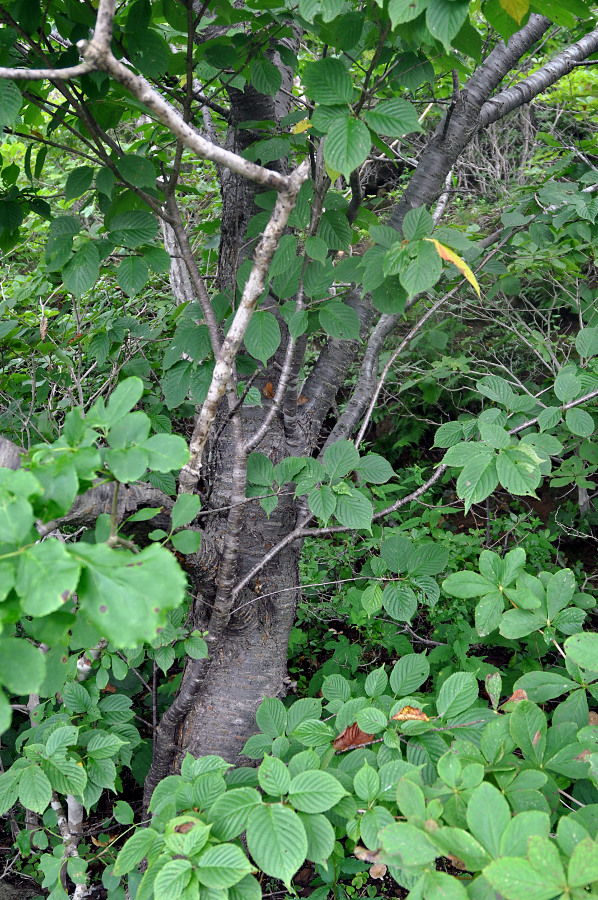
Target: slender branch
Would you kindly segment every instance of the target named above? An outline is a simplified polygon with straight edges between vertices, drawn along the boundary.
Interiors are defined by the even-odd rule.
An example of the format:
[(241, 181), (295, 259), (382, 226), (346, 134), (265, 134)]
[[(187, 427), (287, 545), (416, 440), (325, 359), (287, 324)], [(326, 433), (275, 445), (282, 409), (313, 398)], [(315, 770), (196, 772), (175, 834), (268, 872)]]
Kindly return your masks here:
[(27, 80), (27, 81), (42, 80), (70, 80), (80, 76), (94, 71), (96, 67), (93, 63), (86, 61), (77, 65), (60, 69), (43, 68), (35, 69), (0, 67), (0, 79)]

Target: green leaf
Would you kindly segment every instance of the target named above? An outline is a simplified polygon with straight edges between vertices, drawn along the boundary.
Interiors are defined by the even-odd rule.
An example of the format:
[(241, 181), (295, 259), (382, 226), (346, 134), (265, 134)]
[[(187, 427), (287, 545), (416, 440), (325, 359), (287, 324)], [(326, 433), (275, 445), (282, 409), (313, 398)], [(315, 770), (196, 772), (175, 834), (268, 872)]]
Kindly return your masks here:
[(171, 859), (158, 873), (154, 885), (154, 894), (155, 900), (169, 900), (182, 894), (189, 883), (193, 873), (193, 868), (191, 862), (186, 859)]
[(469, 709), (478, 697), (478, 686), (476, 677), (473, 673), (465, 672), (457, 672), (448, 677), (440, 689), (437, 701), (437, 708), (439, 715), (448, 718), (452, 718)]
[(453, 38), (457, 35), (467, 18), (469, 7), (469, 0), (429, 0), (426, 13), (426, 24), (430, 33), (444, 44), (446, 50), (450, 49)]
[(287, 712), (281, 700), (277, 698), (267, 698), (259, 705), (256, 715), (256, 722), (261, 731), (274, 738), (283, 735), (285, 732), (287, 720)]
[(402, 24), (416, 18), (424, 11), (428, 3), (428, 0), (389, 0), (388, 11), (393, 30), (397, 24)]
[(345, 494), (337, 494), (336, 503), (335, 516), (339, 523), (351, 529), (363, 529), (369, 532), (371, 528), (373, 509), (371, 501), (358, 491), (351, 490), (351, 493)]
[(337, 502), (336, 496), (330, 487), (326, 485), (322, 485), (313, 489), (308, 495), (308, 505), (311, 512), (321, 521), (325, 526), (335, 511)]
[(247, 351), (255, 358), (259, 360), (266, 366), (269, 359), (276, 351), (280, 345), (281, 337), (280, 328), (274, 315), (267, 311), (258, 310), (253, 313), (246, 331), (244, 339)]
[(4, 127), (13, 125), (20, 111), (22, 102), (22, 95), (14, 81), (1, 79), (0, 82), (0, 130), (3, 131)]
[(358, 315), (351, 307), (338, 300), (330, 300), (320, 306), (319, 317), (320, 324), (329, 336), (342, 340), (358, 340), (360, 331), (360, 324)]
[(18, 696), (36, 692), (44, 680), (45, 674), (45, 664), (44, 655), (34, 646), (24, 639), (10, 637), (0, 638), (0, 682), (12, 693)]
[(65, 200), (68, 201), (78, 198), (88, 191), (91, 187), (94, 174), (94, 169), (89, 166), (80, 166), (70, 172), (67, 178), (65, 188)]
[(117, 280), (119, 285), (125, 294), (132, 297), (139, 293), (147, 283), (149, 276), (149, 265), (143, 257), (133, 256), (129, 256), (122, 259), (119, 265), (117, 273)]
[(593, 417), (585, 410), (578, 408), (573, 408), (566, 411), (565, 420), (567, 427), (572, 434), (583, 437), (590, 437), (594, 432), (596, 427)]
[(578, 376), (571, 371), (571, 367), (564, 367), (560, 371), (555, 381), (554, 388), (555, 393), (559, 400), (566, 403), (576, 398), (582, 392), (582, 383)]
[(386, 728), (388, 724), (388, 716), (381, 710), (372, 706), (368, 706), (357, 713), (356, 719), (359, 728), (366, 733), (373, 734), (378, 733)]
[(598, 670), (598, 634), (582, 632), (569, 637), (565, 640), (564, 647), (568, 658), (581, 667), (593, 671)]
[(318, 231), (318, 236), (325, 241), (328, 248), (332, 250), (344, 250), (348, 248), (351, 238), (352, 232), (351, 227), (345, 215), (337, 210), (329, 209), (323, 213)]
[(31, 765), (23, 770), (19, 782), (19, 799), (24, 808), (39, 813), (44, 812), (50, 802), (52, 794), (52, 788), (49, 780), (42, 770), (38, 765)]
[(425, 655), (421, 654), (409, 654), (400, 658), (393, 668), (390, 678), (390, 685), (394, 694), (399, 697), (406, 696), (412, 693), (420, 687), (429, 677), (430, 669), (429, 663)]
[(148, 454), (140, 447), (131, 447), (124, 450), (109, 450), (106, 454), (106, 463), (108, 467), (118, 481), (125, 484), (131, 483), (140, 479), (145, 472), (148, 466)]
[(546, 733), (547, 729), (546, 716), (535, 704), (528, 700), (520, 700), (511, 715), (509, 724), (511, 735), (516, 744), (521, 750), (525, 758), (538, 764), (542, 762), (546, 745)]
[(307, 813), (322, 813), (327, 811), (337, 804), (343, 796), (347, 793), (338, 780), (332, 775), (324, 771), (311, 771), (301, 772), (293, 778), (289, 790), (288, 799), (295, 809)]
[(341, 439), (329, 446), (324, 453), (322, 461), (327, 474), (333, 479), (344, 477), (354, 470), (359, 463), (359, 454), (353, 443), (346, 439)]
[(189, 450), (185, 440), (181, 435), (161, 434), (154, 434), (142, 443), (142, 449), (148, 453), (148, 465), (150, 469), (161, 472), (168, 472), (172, 470), (178, 470), (189, 460)]
[(179, 494), (171, 512), (171, 523), (173, 529), (178, 529), (192, 522), (196, 518), (201, 506), (200, 498), (196, 495), (192, 494)]
[(307, 850), (307, 837), (301, 819), (291, 808), (276, 804), (267, 805), (262, 804), (251, 811), (248, 822), (246, 835), (249, 852), (257, 866), (269, 876), (281, 879), (289, 889), (291, 879), (306, 858)]
[(417, 609), (417, 598), (414, 592), (408, 585), (398, 582), (394, 582), (386, 585), (383, 591), (383, 605), (391, 617), (397, 621), (401, 621), (410, 622)]
[(156, 186), (156, 169), (154, 163), (149, 159), (143, 156), (133, 153), (122, 155), (117, 161), (117, 166), (118, 170), (125, 180), (130, 184), (140, 188), (147, 188), (155, 190)]
[(585, 327), (580, 329), (576, 336), (575, 343), (576, 348), (581, 357), (587, 358), (598, 355), (598, 327)]
[[(217, 889), (226, 889), (239, 882), (253, 870), (251, 864), (240, 847), (225, 843), (208, 848), (199, 858), (196, 862), (196, 873), (198, 880), (208, 888)], [(177, 894), (170, 894), (168, 900), (172, 899)]]
[(541, 432), (552, 429), (554, 427), (559, 423), (562, 417), (562, 411), (557, 407), (551, 407), (553, 406), (542, 409), (538, 416), (538, 426)]
[(274, 480), (274, 467), (270, 459), (264, 454), (257, 451), (250, 453), (247, 462), (247, 479), (250, 483), (266, 487), (270, 487)]
[[(424, 240), (416, 244), (417, 254), (399, 274), (401, 282), (410, 298), (431, 289), (439, 279), (442, 273), (442, 261), (433, 244)], [(457, 0), (452, 0), (454, 6)]]
[(174, 365), (165, 372), (161, 380), (161, 385), (164, 396), (165, 403), (169, 409), (173, 409), (181, 405), (187, 397), (191, 381), (192, 367), (190, 361), (180, 361)]
[(155, 217), (149, 212), (142, 210), (135, 210), (117, 214), (110, 222), (110, 237), (117, 244), (121, 244), (131, 249), (143, 244), (151, 242), (157, 233), (158, 227)]
[(535, 496), (535, 491), (541, 482), (542, 478), (539, 467), (528, 454), (519, 449), (514, 448), (499, 452), (496, 461), (496, 471), (501, 485), (510, 493), (520, 496)]
[(483, 845), (493, 859), (500, 855), (500, 844), (502, 836), (511, 819), (509, 806), (504, 796), (498, 789), (488, 782), (483, 782), (474, 789), (468, 803), (466, 814), (468, 827), (477, 840)]
[[(0, 774), (0, 815), (4, 816), (13, 805), (17, 802), (18, 796), (18, 784), (21, 772), (11, 769)], [(4, 731), (5, 727), (0, 727), (0, 733)]]
[(468, 831), (454, 827), (442, 827), (430, 835), (431, 842), (442, 851), (445, 856), (450, 854), (462, 860), (470, 871), (474, 872), (483, 868), (490, 860), (489, 855), (479, 842)]
[(282, 85), (282, 76), (280, 71), (275, 64), (265, 57), (258, 57), (253, 63), (251, 67), (251, 83), (259, 93), (274, 97)]
[(84, 566), (78, 589), (80, 606), (100, 632), (118, 647), (132, 647), (144, 641), (151, 641), (155, 636), (157, 628), (166, 625), (166, 611), (178, 607), (184, 598), (186, 579), (173, 556), (167, 550), (154, 544), (136, 554), (125, 550), (111, 550), (105, 545), (87, 545), (80, 543), (70, 550), (74, 558)]
[(372, 697), (377, 697), (384, 694), (388, 682), (388, 678), (384, 666), (380, 666), (380, 667), (370, 672), (366, 678), (365, 689), (367, 696)]
[(465, 512), (468, 512), (472, 504), (481, 502), (493, 492), (498, 484), (498, 479), (494, 456), (488, 455), (479, 455), (464, 466), (457, 480), (457, 493), (460, 498), (465, 500)]
[(366, 762), (358, 772), (354, 775), (354, 790), (358, 798), (366, 802), (368, 806), (372, 804), (380, 790), (380, 779), (377, 771)]
[(598, 844), (588, 836), (578, 843), (571, 856), (569, 863), (567, 880), (569, 887), (576, 888), (582, 888), (598, 880)]
[(246, 827), (249, 815), (253, 808), (261, 804), (261, 796), (254, 788), (243, 787), (230, 790), (220, 795), (211, 808), (209, 814), (209, 821), (213, 823), (212, 834), (223, 842), (238, 836)]
[(334, 830), (329, 820), (324, 815), (318, 814), (308, 814), (299, 812), (298, 815), (305, 829), (308, 843), (308, 847), (306, 855), (307, 859), (325, 866), (327, 861), (332, 854), (334, 848), (335, 838)]
[(100, 258), (97, 248), (93, 242), (87, 242), (72, 255), (62, 270), (62, 277), (65, 288), (78, 298), (84, 293), (92, 288), (95, 284), (99, 275), (99, 266)]
[(346, 67), (341, 60), (333, 57), (328, 57), (306, 64), (303, 71), (302, 79), (306, 94), (314, 101), (327, 105), (347, 103), (351, 101), (353, 92), (352, 80)]
[(21, 605), (24, 613), (33, 616), (44, 616), (62, 607), (76, 588), (79, 576), (80, 566), (67, 552), (63, 543), (56, 539), (49, 538), (41, 543), (32, 545), (23, 551), (19, 556), (16, 583), (15, 587), (21, 598)]
[[(125, 379), (119, 383), (110, 396), (104, 415), (99, 418), (99, 424), (105, 424), (111, 427), (119, 421), (135, 406), (142, 396), (144, 388), (142, 379), (136, 377), (131, 377)], [(95, 425), (93, 417), (93, 407), (90, 416)]]
[(501, 894), (507, 900), (548, 900), (562, 893), (561, 887), (557, 884), (553, 883), (542, 873), (535, 870), (526, 859), (505, 857), (495, 860), (483, 870), (484, 876), (493, 888)]
[(424, 205), (418, 208), (409, 210), (405, 217), (402, 228), (404, 236), (408, 241), (413, 241), (422, 239), (430, 235), (434, 228), (434, 222), (432, 216)]
[(383, 484), (387, 482), (396, 475), (389, 462), (377, 453), (369, 453), (360, 459), (358, 464), (355, 468), (365, 482), (373, 484)]
[[(379, 102), (374, 109), (366, 112), (365, 117), (368, 124), (377, 134), (387, 137), (399, 138), (409, 134), (423, 130), (418, 120), (418, 115), (414, 106), (406, 100), (399, 98)], [(405, 234), (408, 241), (414, 239)], [(431, 230), (419, 236), (426, 236)]]
[(134, 820), (134, 813), (132, 807), (125, 801), (117, 801), (113, 807), (113, 813), (114, 817), (119, 824), (133, 824)]
[(344, 175), (347, 180), (353, 171), (364, 163), (370, 151), (371, 141), (369, 130), (363, 122), (350, 115), (342, 118), (335, 118), (328, 132), (324, 146), (324, 156), (327, 167)]
[(291, 779), (286, 766), (280, 759), (270, 756), (265, 756), (258, 770), (258, 777), (259, 783), (264, 792), (272, 796), (285, 795), (288, 791), (291, 783)]
[(179, 552), (187, 555), (197, 553), (201, 544), (201, 534), (199, 531), (187, 530), (182, 530), (171, 536), (171, 542), (174, 548)]
[(473, 597), (482, 596), (496, 589), (496, 584), (490, 581), (478, 573), (467, 570), (451, 574), (442, 584), (443, 588), (449, 595), (464, 599), (468, 599)]
[(431, 864), (440, 854), (430, 842), (425, 833), (418, 828), (408, 823), (395, 823), (386, 827), (379, 832), (380, 845), (385, 857), (389, 857), (388, 861), (390, 865), (409, 869), (414, 866)]

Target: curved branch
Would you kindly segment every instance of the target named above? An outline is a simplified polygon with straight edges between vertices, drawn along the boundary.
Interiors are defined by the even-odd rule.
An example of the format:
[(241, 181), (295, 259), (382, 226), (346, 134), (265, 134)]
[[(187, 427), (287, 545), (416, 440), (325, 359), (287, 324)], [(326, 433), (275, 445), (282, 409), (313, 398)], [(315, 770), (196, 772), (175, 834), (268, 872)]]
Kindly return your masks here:
[(74, 66), (57, 69), (46, 68), (34, 69), (0, 67), (0, 79), (25, 80), (29, 81), (38, 80), (69, 80), (94, 71), (96, 67), (90, 62), (86, 61)]

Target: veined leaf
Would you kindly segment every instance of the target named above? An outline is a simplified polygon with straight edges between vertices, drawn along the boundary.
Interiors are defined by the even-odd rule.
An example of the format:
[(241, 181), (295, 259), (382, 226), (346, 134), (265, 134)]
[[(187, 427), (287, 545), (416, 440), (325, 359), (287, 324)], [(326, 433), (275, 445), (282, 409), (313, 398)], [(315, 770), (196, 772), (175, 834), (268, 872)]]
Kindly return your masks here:
[(479, 284), (474, 274), (470, 268), (461, 257), (448, 247), (442, 244), (437, 240), (433, 238), (425, 238), (429, 241), (434, 244), (441, 258), (454, 264), (461, 273), (473, 287), (479, 297), (481, 297)]

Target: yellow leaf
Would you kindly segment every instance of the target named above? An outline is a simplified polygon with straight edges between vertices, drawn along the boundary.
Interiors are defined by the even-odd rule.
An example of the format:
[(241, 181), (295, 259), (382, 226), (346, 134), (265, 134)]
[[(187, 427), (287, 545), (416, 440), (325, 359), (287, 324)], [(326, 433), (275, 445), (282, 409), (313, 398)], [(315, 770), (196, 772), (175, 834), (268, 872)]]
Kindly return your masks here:
[(298, 134), (302, 133), (306, 131), (312, 127), (312, 123), (306, 118), (297, 123), (292, 129), (292, 134)]
[(521, 25), (522, 20), (529, 10), (529, 0), (499, 0), (500, 5), (507, 14), (517, 21), (518, 24)]
[(409, 706), (405, 706), (396, 713), (392, 717), (393, 720), (404, 721), (429, 721), (428, 716), (420, 709)]
[(474, 288), (478, 296), (481, 297), (480, 288), (476, 278), (472, 271), (462, 258), (458, 256), (455, 252), (435, 239), (431, 238), (425, 238), (434, 244), (441, 258), (454, 264), (462, 274)]

